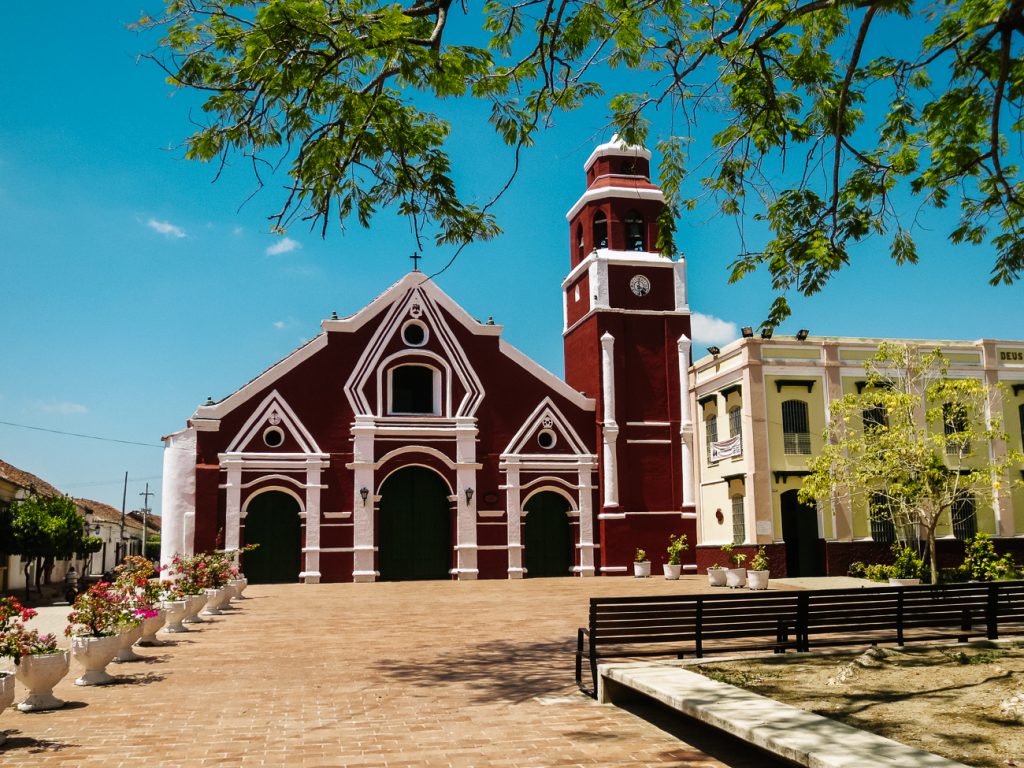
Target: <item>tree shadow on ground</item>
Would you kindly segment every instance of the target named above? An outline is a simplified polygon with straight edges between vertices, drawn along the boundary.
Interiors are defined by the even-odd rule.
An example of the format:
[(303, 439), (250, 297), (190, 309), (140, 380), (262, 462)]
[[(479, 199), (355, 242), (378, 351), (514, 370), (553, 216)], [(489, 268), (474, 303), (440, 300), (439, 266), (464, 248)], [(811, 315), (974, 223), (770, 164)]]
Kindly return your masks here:
[(432, 688), (441, 685), (455, 685), (469, 688), (468, 696), (481, 703), (505, 702), (520, 703), (538, 696), (574, 694), (573, 671), (575, 643), (570, 641), (522, 643), (507, 641), (496, 641), (485, 644), (446, 651), (428, 659), (381, 659), (373, 666), (386, 679), (421, 687)]
[(31, 754), (51, 752), (58, 752), (68, 748), (79, 747), (77, 743), (46, 740), (17, 735), (18, 731), (7, 731), (0, 734), (7, 733), (7, 740), (0, 744), (0, 754), (9, 754), (17, 750), (21, 750)]
[(136, 674), (118, 674), (113, 685), (143, 685), (162, 681), (166, 679), (166, 675), (155, 673), (140, 673)]

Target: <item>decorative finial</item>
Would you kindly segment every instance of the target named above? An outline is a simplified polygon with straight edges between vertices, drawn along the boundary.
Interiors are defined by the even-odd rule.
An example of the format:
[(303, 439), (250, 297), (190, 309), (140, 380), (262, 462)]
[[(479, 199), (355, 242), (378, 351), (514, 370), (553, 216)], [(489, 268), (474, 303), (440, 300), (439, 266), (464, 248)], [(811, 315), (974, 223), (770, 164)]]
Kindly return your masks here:
[(495, 323), (493, 317), (494, 316), (488, 316), (487, 325), (494, 325)]
[(422, 257), (418, 252), (414, 252), (410, 257), (414, 262), (413, 272), (418, 272), (420, 271), (418, 267), (418, 262)]
[(211, 406), (215, 405), (213, 398), (209, 396), (204, 404), (206, 406)]
[(332, 311), (330, 320), (337, 320), (339, 319), (336, 311)]

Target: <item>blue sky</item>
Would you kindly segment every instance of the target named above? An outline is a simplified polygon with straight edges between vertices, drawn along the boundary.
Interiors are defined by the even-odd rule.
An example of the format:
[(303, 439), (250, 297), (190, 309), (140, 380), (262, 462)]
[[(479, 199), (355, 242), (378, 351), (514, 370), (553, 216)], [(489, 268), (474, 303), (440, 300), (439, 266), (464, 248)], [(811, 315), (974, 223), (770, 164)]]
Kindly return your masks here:
[[(0, 424), (0, 458), (39, 475), (68, 493), (120, 505), (124, 472), (129, 473), (128, 506), (137, 508), (145, 482), (159, 491), (161, 468), (160, 435), (177, 430), (208, 395), (220, 399), (317, 332), (321, 318), (355, 312), (410, 269), (414, 241), (406, 223), (383, 215), (371, 229), (331, 230), (325, 240), (298, 225), (282, 237), (269, 234), (266, 217), (282, 202), (277, 190), (269, 187), (240, 208), (255, 184), (240, 161), (212, 185), (213, 168), (184, 160), (180, 145), (198, 100), (168, 87), (156, 65), (135, 59), (154, 43), (126, 28), (143, 10), (159, 11), (159, 2), (110, 0), (65, 7), (42, 29), (38, 12), (24, 5), (7, 8), (0, 38), (0, 277), (6, 370), (0, 381), (0, 421), (143, 443), (134, 445), (78, 438)], [(558, 374), (562, 371), (560, 282), (568, 267), (566, 211), (584, 189), (582, 164), (595, 144), (608, 139), (606, 109), (599, 104), (563, 118), (525, 155), (520, 176), (496, 210), (506, 234), (494, 242), (469, 247), (438, 284), (478, 318), (495, 317), (509, 341)], [(815, 334), (939, 338), (1022, 337), (1021, 285), (993, 289), (985, 283), (992, 256), (983, 249), (952, 249), (936, 230), (920, 239), (921, 266), (895, 269), (880, 242), (867, 245), (822, 295), (793, 301), (794, 317), (777, 335), (807, 327)], [(726, 268), (739, 249), (735, 224), (703, 208), (681, 220), (678, 241), (688, 260), (691, 307), (709, 317), (696, 339), (703, 345), (726, 341), (739, 325), (758, 324), (772, 300), (763, 274), (729, 287)], [(477, 106), (455, 104), (458, 182), (466, 194), (487, 200), (511, 166)], [(429, 272), (445, 263), (451, 253), (427, 248), (422, 268)]]

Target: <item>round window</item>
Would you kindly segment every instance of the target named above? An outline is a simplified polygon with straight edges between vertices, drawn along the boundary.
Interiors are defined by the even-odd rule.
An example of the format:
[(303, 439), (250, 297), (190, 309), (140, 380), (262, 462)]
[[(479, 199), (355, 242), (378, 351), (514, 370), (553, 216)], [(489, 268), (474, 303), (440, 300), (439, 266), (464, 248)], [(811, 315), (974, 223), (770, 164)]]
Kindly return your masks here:
[(427, 331), (425, 325), (417, 321), (409, 321), (404, 326), (402, 332), (402, 338), (407, 345), (419, 347), (424, 345), (427, 340)]
[(272, 448), (280, 447), (284, 441), (284, 433), (279, 427), (271, 427), (264, 431), (263, 437), (265, 444)]
[(554, 447), (557, 441), (556, 433), (549, 429), (544, 429), (538, 434), (537, 441), (540, 447), (544, 449), (550, 449)]

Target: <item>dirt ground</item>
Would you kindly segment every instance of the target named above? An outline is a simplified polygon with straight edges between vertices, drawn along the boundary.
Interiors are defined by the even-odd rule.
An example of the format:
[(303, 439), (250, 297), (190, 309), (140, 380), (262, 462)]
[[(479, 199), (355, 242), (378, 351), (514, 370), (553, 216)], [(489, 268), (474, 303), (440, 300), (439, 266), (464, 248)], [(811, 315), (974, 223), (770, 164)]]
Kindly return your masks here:
[(950, 646), (939, 648), (874, 648), (833, 655), (797, 656), (792, 655), (698, 665), (690, 668), (719, 680), (952, 759), (969, 765), (996, 768), (1024, 765), (1024, 724), (1005, 709), (1015, 701), (1024, 715), (1024, 642), (1012, 645)]

